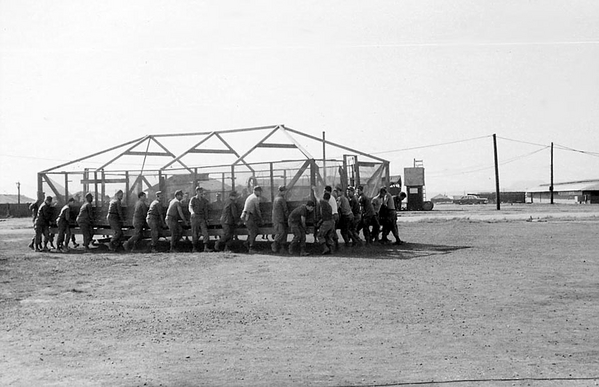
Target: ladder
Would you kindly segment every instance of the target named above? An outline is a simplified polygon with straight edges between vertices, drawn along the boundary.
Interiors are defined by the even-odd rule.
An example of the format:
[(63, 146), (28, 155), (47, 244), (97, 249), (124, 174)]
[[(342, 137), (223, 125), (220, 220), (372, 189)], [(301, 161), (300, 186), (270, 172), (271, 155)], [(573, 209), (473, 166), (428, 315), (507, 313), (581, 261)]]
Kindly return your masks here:
[[(414, 167), (419, 167), (424, 168), (423, 160), (422, 159), (418, 160), (419, 159), (414, 159)], [(422, 188), (422, 191), (423, 201), (426, 201), (426, 189), (424, 185)]]

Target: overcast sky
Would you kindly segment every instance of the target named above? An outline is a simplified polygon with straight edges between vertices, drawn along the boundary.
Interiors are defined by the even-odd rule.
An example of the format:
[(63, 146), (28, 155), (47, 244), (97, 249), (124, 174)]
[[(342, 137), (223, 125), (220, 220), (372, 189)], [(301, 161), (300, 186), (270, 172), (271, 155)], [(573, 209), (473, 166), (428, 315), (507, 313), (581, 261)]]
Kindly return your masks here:
[[(16, 193), (16, 181), (20, 181), (23, 195), (36, 196), (36, 172), (147, 134), (190, 132), (282, 124), (319, 137), (325, 130), (327, 139), (391, 160), (391, 173), (399, 174), (417, 158), (425, 161), (427, 194), (459, 194), (468, 191), (494, 189), (492, 134), (497, 134), (502, 188), (507, 189), (531, 182), (549, 182), (550, 142), (560, 145), (555, 152), (555, 181), (599, 178), (599, 2), (595, 0), (407, 1), (151, 1), (20, 1), (0, 0), (0, 193)], [(565, 151), (562, 146), (589, 153)]]

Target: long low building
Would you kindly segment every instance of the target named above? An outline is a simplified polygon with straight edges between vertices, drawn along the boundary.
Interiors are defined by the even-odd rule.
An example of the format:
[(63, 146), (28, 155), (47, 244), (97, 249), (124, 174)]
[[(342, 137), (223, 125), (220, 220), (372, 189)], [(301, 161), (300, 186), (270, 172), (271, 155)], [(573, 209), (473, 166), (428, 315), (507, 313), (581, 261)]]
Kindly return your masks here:
[[(580, 181), (558, 183), (554, 184), (553, 193), (554, 203), (569, 204), (599, 204), (599, 180), (586, 180)], [(526, 191), (526, 203), (550, 203), (551, 199), (550, 184), (544, 184), (531, 188)]]

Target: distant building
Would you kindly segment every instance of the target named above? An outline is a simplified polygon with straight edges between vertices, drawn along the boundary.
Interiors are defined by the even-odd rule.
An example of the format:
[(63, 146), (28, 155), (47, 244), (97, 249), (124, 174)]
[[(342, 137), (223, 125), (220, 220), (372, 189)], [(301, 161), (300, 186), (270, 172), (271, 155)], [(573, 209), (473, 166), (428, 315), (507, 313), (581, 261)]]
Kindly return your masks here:
[[(554, 184), (553, 193), (554, 203), (567, 204), (599, 204), (599, 180), (585, 180), (581, 181), (567, 182)], [(550, 184), (544, 184), (531, 188), (526, 191), (526, 203), (550, 203), (551, 199)]]
[[(501, 203), (526, 203), (526, 191), (500, 191), (500, 197)], [(482, 198), (487, 198), (489, 203), (497, 203), (496, 192), (482, 192), (477, 195)]]
[(453, 199), (445, 195), (439, 194), (430, 199), (433, 203), (438, 204), (449, 203), (453, 203)]

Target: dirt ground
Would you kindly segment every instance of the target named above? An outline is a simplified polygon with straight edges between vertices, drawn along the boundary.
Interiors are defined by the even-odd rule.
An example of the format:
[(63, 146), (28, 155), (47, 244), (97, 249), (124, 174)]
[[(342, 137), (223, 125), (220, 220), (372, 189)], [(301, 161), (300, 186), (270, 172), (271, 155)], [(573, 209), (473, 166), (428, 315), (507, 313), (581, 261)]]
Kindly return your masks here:
[(265, 241), (261, 246), (264, 254), (218, 253), (190, 254), (110, 253), (102, 248), (86, 255), (80, 249), (67, 253), (36, 253), (27, 248), (32, 232), (29, 219), (0, 220), (0, 386), (427, 386), (599, 386), (599, 206), (508, 206), (497, 212), (493, 206), (446, 206), (427, 213), (403, 213), (399, 223), (401, 236), (409, 243), (402, 246), (381, 245), (343, 249), (330, 256), (301, 257), (271, 254)]

